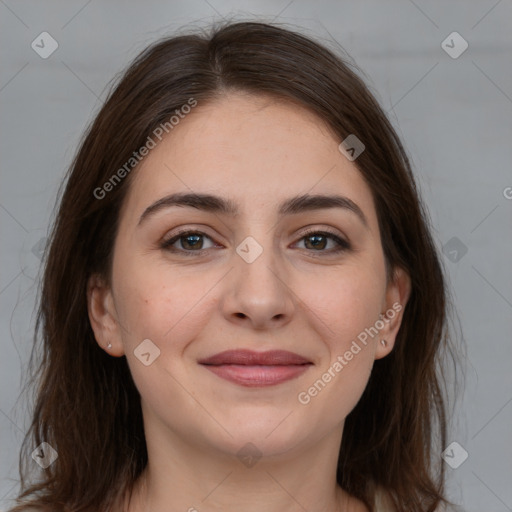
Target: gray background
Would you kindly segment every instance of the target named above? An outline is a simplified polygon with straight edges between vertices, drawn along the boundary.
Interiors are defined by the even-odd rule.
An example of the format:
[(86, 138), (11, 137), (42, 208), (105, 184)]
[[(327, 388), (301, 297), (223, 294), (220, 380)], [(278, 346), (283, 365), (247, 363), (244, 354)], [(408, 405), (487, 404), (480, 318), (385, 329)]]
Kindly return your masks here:
[[(365, 72), (366, 78), (403, 138), (433, 222), (435, 236), (450, 280), (467, 347), (466, 382), (448, 441), (457, 441), (470, 455), (456, 470), (447, 466), (450, 497), (469, 512), (502, 512), (512, 510), (512, 380), (511, 363), (512, 299), (511, 244), (512, 150), (512, 4), (510, 0), (456, 1), (395, 0), (391, 1), (258, 1), (194, 0), (186, 2), (153, 1), (24, 1), (0, 0), (1, 73), (0, 80), (2, 166), (0, 200), (1, 251), (0, 280), (0, 343), (2, 354), (0, 361), (0, 509), (4, 511), (17, 489), (18, 452), (28, 421), (28, 402), (17, 400), (29, 355), (39, 261), (37, 247), (46, 232), (59, 185), (86, 125), (101, 106), (107, 84), (145, 45), (186, 25), (193, 29), (224, 17), (290, 23), (336, 50), (341, 44)], [(48, 59), (42, 59), (30, 46), (42, 31), (48, 31), (60, 46)], [(455, 30), (470, 44), (458, 58), (449, 57), (440, 44)], [(453, 51), (462, 47), (448, 39)], [(454, 458), (460, 457), (461, 449), (456, 447)]]

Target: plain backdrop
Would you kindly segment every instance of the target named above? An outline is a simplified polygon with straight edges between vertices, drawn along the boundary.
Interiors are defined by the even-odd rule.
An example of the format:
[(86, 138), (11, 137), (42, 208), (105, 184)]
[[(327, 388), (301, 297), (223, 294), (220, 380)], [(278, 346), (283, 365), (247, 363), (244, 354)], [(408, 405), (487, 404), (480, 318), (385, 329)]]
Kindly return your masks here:
[[(56, 193), (86, 125), (101, 106), (108, 82), (148, 44), (183, 27), (202, 27), (224, 18), (286, 23), (341, 53), (341, 46), (353, 57), (404, 141), (433, 223), (433, 233), (446, 269), (467, 347), (466, 380), (449, 436), (457, 458), (466, 451), (469, 457), (456, 469), (447, 465), (450, 497), (469, 512), (504, 512), (512, 510), (512, 343), (512, 228), (512, 4), (510, 0), (455, 1), (397, 0), (373, 1), (297, 0), (263, 1), (190, 0), (186, 2), (117, 0), (27, 1), (0, 0), (0, 100), (1, 104), (0, 277), (0, 509), (5, 509), (18, 488), (18, 452), (29, 421), (29, 404), (18, 399), (30, 352), (40, 252), (52, 214)], [(59, 44), (55, 52), (43, 59), (33, 47), (44, 36), (46, 52), (53, 45), (46, 32)]]

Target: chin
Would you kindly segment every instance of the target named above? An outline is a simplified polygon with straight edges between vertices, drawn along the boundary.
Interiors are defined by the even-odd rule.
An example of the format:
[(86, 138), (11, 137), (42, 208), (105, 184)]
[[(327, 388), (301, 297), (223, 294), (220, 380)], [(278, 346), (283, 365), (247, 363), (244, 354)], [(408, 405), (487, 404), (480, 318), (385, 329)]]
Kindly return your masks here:
[[(231, 455), (237, 455), (240, 451), (244, 452), (244, 448), (249, 451), (253, 450), (261, 455), (270, 456), (282, 455), (302, 446), (313, 437), (315, 429), (313, 425), (309, 425), (294, 411), (290, 408), (279, 408), (268, 406), (252, 408), (246, 406), (230, 416), (230, 420), (224, 420), (223, 424), (232, 437), (225, 432), (221, 439), (217, 439), (218, 447)], [(214, 438), (209, 441), (215, 443)]]

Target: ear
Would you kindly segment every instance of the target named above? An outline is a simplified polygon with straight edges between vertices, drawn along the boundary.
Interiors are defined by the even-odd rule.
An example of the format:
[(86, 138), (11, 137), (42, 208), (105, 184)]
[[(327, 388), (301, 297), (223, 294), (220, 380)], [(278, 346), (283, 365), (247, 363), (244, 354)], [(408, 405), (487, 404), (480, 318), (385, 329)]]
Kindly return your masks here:
[[(110, 355), (120, 357), (124, 355), (124, 347), (122, 342), (120, 324), (119, 324), (111, 290), (100, 276), (96, 275), (92, 275), (88, 280), (87, 291), (87, 299), (89, 319), (98, 345)], [(109, 343), (113, 346), (108, 348)]]
[[(411, 282), (410, 277), (404, 269), (398, 267), (394, 269), (393, 277), (387, 285), (385, 299), (383, 300), (380, 319), (384, 326), (379, 331), (375, 355), (375, 359), (379, 359), (388, 355), (393, 349), (398, 332), (401, 325), (405, 308), (411, 293)], [(386, 344), (381, 343), (384, 339)]]

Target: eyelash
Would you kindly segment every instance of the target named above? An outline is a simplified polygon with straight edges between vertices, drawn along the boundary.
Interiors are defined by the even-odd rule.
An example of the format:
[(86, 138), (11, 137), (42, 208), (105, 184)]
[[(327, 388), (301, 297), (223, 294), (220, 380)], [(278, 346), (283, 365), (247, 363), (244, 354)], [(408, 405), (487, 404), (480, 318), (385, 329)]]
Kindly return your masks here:
[[(163, 240), (160, 245), (160, 248), (174, 253), (181, 253), (187, 256), (201, 255), (210, 249), (191, 250), (177, 249), (171, 246), (180, 239), (189, 235), (197, 235), (204, 236), (213, 241), (210, 236), (200, 231), (194, 230), (184, 230), (179, 232), (171, 238), (167, 240)], [(299, 240), (300, 241), (313, 235), (320, 235), (329, 238), (338, 244), (337, 248), (329, 250), (323, 250), (317, 251), (306, 249), (309, 252), (313, 252), (332, 254), (336, 254), (351, 250), (351, 245), (349, 243), (332, 232), (312, 229), (304, 233)]]

